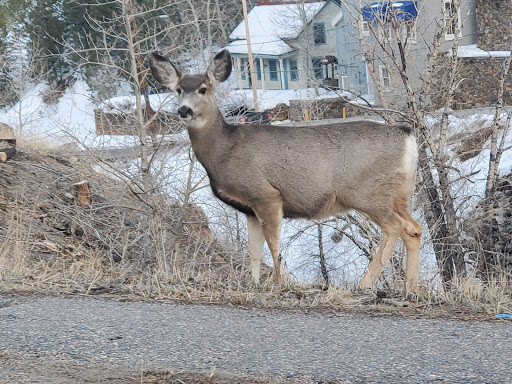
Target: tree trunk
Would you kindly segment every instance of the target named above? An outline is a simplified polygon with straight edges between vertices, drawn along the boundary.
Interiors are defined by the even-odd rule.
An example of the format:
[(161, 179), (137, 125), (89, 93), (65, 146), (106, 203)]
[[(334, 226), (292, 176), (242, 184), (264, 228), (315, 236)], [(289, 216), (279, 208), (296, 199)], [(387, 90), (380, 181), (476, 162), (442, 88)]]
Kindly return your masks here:
[(329, 285), (329, 277), (326, 262), (325, 255), (323, 247), (323, 232), (322, 225), (323, 224), (319, 223), (317, 225), (318, 233), (319, 255), (319, 259), (322, 276), (324, 280), (324, 285)]

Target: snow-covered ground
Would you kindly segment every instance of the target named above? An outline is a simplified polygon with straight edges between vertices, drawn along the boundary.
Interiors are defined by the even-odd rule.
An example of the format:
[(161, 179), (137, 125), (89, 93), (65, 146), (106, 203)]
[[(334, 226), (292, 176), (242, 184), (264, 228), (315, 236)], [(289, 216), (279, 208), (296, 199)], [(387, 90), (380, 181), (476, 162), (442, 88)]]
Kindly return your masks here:
[[(88, 146), (122, 145), (131, 143), (135, 143), (134, 138), (114, 136), (108, 137), (95, 137), (94, 109), (98, 108), (108, 112), (133, 112), (135, 108), (135, 99), (133, 95), (118, 96), (99, 102), (94, 100), (85, 82), (79, 80), (63, 94), (56, 105), (48, 105), (43, 102), (42, 97), (48, 87), (43, 84), (27, 87), (21, 98), (20, 102), (9, 108), (0, 109), (0, 121), (8, 124), (14, 128), (18, 135), (46, 140), (50, 144), (57, 145), (71, 141), (78, 140)], [(290, 99), (310, 99), (332, 97), (338, 97), (335, 92), (319, 89), (317, 93), (313, 88), (299, 90), (258, 90), (259, 105), (261, 109), (269, 109), (280, 103), (288, 104)], [(250, 108), (253, 107), (252, 90), (235, 90), (220, 88), (219, 105), (225, 107), (244, 104)], [(175, 110), (175, 96), (171, 94), (150, 94), (149, 98), (153, 109)]]
[[(60, 99), (56, 105), (47, 105), (41, 100), (46, 88), (42, 85), (28, 87), (20, 102), (9, 108), (0, 109), (0, 121), (11, 125), (17, 133), (25, 138), (44, 141), (45, 145), (57, 146), (69, 142), (78, 142), (89, 147), (104, 147), (137, 146), (138, 138), (130, 136), (95, 136), (94, 109), (99, 108), (108, 111), (132, 111), (135, 105), (134, 96), (121, 96), (98, 103), (94, 101), (85, 83), (79, 80)], [(283, 226), (283, 256), (291, 273), (301, 280), (313, 280), (319, 277), (316, 259), (319, 252), (318, 241), (318, 229), (315, 223), (304, 221), (286, 221)], [(454, 185), (454, 194), (462, 214), (467, 213), (483, 196), (487, 171), (488, 149), (484, 149), (477, 157), (462, 162), (453, 156), (451, 164), (451, 177), (457, 181)], [(332, 266), (336, 267), (336, 276), (347, 283), (355, 282), (360, 278), (367, 264), (367, 258), (347, 237), (337, 243), (330, 238), (337, 226), (341, 226), (342, 222), (333, 222), (324, 226), (323, 241), (324, 251)], [(161, 189), (180, 199), (185, 191), (189, 165), (189, 155), (186, 134), (182, 133), (179, 138), (184, 144), (170, 153), (160, 155), (152, 165), (159, 178)], [(234, 211), (220, 202), (211, 194), (207, 178), (202, 180), (200, 187), (192, 196), (192, 200), (203, 208), (209, 218), (211, 226), (218, 236), (229, 242), (234, 242), (237, 216)], [(310, 90), (258, 91), (260, 108), (271, 108), (278, 103), (288, 103), (290, 99), (307, 99), (329, 97), (337, 97), (336, 93), (322, 90), (318, 94)], [(450, 117), (450, 134), (470, 131), (474, 126), (485, 126), (491, 124), (493, 115), (474, 115), (465, 119)], [(225, 106), (244, 103), (251, 108), (252, 90), (221, 90), (220, 99)], [(436, 269), (432, 251), (426, 244), (422, 253), (423, 276), (430, 278)], [(174, 96), (167, 94), (149, 95), (153, 108), (175, 109)], [(510, 173), (512, 166), (512, 151), (508, 150), (504, 153), (500, 166), (500, 174)], [(199, 182), (206, 174), (200, 165), (196, 164), (193, 177), (194, 182)], [(133, 162), (125, 165), (125, 171), (136, 172), (137, 166)], [(509, 149), (512, 145), (512, 135), (508, 135), (506, 145)], [(243, 234), (245, 230), (244, 219), (239, 217)], [(267, 252), (267, 262), (272, 263)], [(429, 124), (437, 122), (433, 118)], [(358, 233), (353, 235), (360, 238)]]

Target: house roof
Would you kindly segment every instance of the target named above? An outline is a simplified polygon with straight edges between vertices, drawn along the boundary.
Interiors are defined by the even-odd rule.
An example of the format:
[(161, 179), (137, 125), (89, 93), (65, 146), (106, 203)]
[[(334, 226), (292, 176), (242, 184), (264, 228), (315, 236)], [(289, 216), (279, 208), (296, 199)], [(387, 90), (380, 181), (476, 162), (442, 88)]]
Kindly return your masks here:
[[(269, 41), (269, 37), (266, 37), (261, 40), (259, 38), (255, 38), (251, 37), (251, 43), (252, 53), (255, 55), (259, 55), (280, 56), (288, 53), (294, 51), (291, 47), (282, 40), (278, 38)], [(248, 53), (247, 41), (244, 39), (242, 40), (237, 40), (230, 43), (226, 47), (231, 54), (240, 54), (247, 55)]]
[[(249, 12), (248, 17), (249, 28), (251, 39), (251, 46), (254, 54), (261, 55), (281, 55), (294, 50), (283, 40), (297, 38), (303, 28), (303, 21), (301, 16), (301, 6), (298, 4), (276, 4), (274, 5), (262, 5), (256, 6)], [(232, 53), (247, 54), (247, 49), (245, 23), (241, 22), (233, 31), (228, 38), (236, 41), (231, 42), (226, 48)], [(317, 1), (319, 2), (303, 3), (306, 22), (309, 23), (315, 16), (327, 3), (327, 1)]]

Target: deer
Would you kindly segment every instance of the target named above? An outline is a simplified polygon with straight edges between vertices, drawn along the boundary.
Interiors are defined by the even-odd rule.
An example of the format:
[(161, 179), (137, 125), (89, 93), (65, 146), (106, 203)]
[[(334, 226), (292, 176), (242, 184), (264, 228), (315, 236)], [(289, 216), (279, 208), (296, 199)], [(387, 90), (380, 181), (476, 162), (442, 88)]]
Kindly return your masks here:
[(422, 228), (410, 215), (408, 204), (414, 189), (418, 150), (415, 136), (410, 126), (383, 124), (366, 120), (301, 127), (274, 125), (242, 124), (228, 124), (218, 108), (214, 93), (217, 85), (225, 81), (233, 71), (230, 52), (225, 49), (216, 54), (203, 74), (185, 74), (170, 60), (154, 51), (149, 54), (149, 64), (152, 75), (160, 84), (177, 94), (177, 112), (185, 123), (195, 156), (207, 172), (213, 194), (222, 201), (246, 215), (248, 232), (248, 249), (252, 279), (259, 284), (261, 261), (265, 240), (274, 263), (273, 280), (278, 283), (283, 280), (280, 255), (281, 227), (283, 218), (298, 219), (322, 219), (354, 209), (380, 226), (382, 236), (379, 246), (359, 284), (361, 290), (371, 290), (391, 257), (397, 240), (401, 238), (406, 248), (407, 256), (404, 292), (413, 292), (418, 288), (420, 243)]

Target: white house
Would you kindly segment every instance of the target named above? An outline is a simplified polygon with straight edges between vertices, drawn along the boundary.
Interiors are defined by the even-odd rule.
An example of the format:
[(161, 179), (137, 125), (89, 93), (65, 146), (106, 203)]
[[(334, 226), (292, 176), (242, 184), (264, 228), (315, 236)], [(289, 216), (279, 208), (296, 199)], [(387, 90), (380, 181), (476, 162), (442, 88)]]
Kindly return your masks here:
[(248, 63), (248, 50), (246, 36), (245, 23), (241, 22), (229, 36), (232, 41), (227, 47), (233, 57), (238, 88), (249, 88), (253, 82), (258, 89), (299, 89), (315, 84), (334, 86), (338, 84), (336, 67), (336, 24), (341, 18), (341, 8), (338, 2), (332, 0), (307, 2), (266, 0), (260, 0), (256, 6), (249, 12), (248, 17), (251, 45), (254, 61), (255, 80), (251, 78)]

